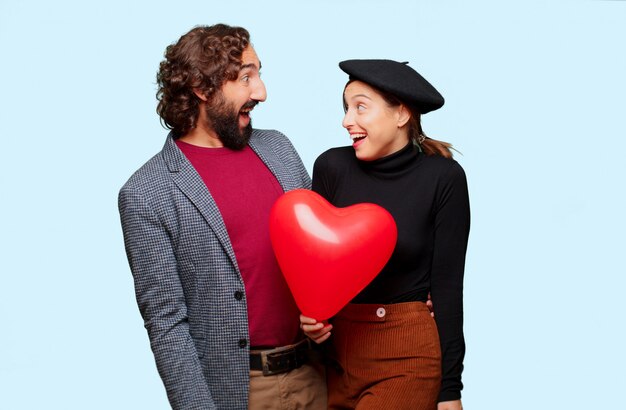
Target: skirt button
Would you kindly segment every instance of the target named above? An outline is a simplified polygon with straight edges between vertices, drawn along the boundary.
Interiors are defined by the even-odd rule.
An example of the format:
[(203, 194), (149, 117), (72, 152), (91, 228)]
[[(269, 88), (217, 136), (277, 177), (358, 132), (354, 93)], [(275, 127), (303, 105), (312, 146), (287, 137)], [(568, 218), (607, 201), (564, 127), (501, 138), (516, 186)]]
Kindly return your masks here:
[(384, 308), (382, 307), (381, 307), (377, 309), (376, 314), (379, 318), (383, 318), (385, 316), (386, 312)]

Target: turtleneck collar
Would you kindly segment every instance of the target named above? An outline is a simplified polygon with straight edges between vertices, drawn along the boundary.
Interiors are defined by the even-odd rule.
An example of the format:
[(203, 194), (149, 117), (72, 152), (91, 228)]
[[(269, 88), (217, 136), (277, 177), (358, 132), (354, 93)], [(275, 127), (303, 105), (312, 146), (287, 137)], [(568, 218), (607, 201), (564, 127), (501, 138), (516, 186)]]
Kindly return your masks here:
[(411, 140), (406, 146), (398, 151), (381, 158), (371, 161), (366, 161), (358, 160), (359, 165), (368, 172), (383, 175), (392, 175), (400, 173), (410, 168), (416, 161), (420, 153), (419, 149)]

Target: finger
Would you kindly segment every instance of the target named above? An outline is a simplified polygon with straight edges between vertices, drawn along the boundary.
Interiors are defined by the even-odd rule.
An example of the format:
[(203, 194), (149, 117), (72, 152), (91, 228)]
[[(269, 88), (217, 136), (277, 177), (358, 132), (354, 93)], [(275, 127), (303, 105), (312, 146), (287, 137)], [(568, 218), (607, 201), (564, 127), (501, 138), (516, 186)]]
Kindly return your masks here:
[(300, 317), (300, 322), (304, 324), (308, 324), (312, 325), (318, 323), (315, 319), (305, 316), (301, 314)]
[(316, 339), (313, 339), (314, 342), (318, 344), (319, 344), (327, 340), (331, 335), (330, 331), (322, 336)]
[(306, 324), (302, 324), (302, 329), (305, 333), (309, 333), (317, 331), (323, 328), (325, 326), (321, 323), (317, 323), (312, 325)]
[(316, 338), (317, 338), (331, 330), (332, 329), (329, 325), (329, 327), (325, 327), (321, 329), (308, 332), (305, 331), (305, 335), (306, 333), (309, 337)]
[(332, 328), (331, 324), (319, 330), (308, 332), (305, 331), (305, 334), (309, 337), (313, 339), (317, 339), (327, 333), (332, 329)]

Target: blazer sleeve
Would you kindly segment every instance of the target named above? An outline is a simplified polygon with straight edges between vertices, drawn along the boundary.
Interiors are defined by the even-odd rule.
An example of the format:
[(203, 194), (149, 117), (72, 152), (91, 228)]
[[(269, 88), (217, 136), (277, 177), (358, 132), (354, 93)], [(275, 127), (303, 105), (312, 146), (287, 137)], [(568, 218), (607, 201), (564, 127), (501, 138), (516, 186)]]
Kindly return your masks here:
[(203, 373), (198, 355), (189, 331), (186, 303), (178, 272), (172, 241), (164, 225), (139, 193), (134, 189), (125, 187), (120, 191), (118, 204), (120, 213), (126, 252), (135, 283), (136, 298), (147, 330), (159, 373), (165, 386), (172, 409), (212, 409), (216, 408)]

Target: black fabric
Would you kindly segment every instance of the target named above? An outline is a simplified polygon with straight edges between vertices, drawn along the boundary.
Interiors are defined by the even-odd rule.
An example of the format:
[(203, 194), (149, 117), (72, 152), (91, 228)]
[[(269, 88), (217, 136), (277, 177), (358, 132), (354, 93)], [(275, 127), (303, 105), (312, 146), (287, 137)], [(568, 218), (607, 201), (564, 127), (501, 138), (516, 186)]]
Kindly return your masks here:
[(444, 98), (428, 81), (406, 63), (402, 63), (391, 60), (371, 59), (369, 60), (347, 60), (339, 63), (339, 67), (353, 79), (362, 81), (379, 89), (391, 93), (407, 104), (416, 107), (420, 113), (424, 114), (442, 107), (444, 103)]
[(440, 401), (460, 399), (461, 379), (465, 349), (463, 330), (463, 313), (462, 300), (464, 267), (470, 221), (468, 192), (464, 171), (456, 161), (437, 156), (425, 156), (410, 142), (405, 148), (384, 158), (369, 162), (357, 160), (353, 147), (332, 148), (319, 156), (315, 163), (313, 173), (313, 189), (338, 208), (364, 202), (377, 203), (390, 212), (396, 222), (398, 230), (398, 242), (390, 260), (380, 273), (352, 302), (389, 304), (403, 302), (430, 290), (441, 342), (443, 361), (443, 377)]

